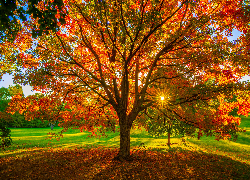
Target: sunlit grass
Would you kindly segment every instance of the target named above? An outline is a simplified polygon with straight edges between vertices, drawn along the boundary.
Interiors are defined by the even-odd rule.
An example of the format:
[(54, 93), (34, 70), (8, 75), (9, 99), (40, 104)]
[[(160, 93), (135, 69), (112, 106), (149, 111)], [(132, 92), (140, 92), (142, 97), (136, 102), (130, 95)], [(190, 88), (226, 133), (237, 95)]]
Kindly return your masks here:
[[(80, 179), (85, 176), (88, 179), (113, 179), (125, 179), (129, 177), (133, 179), (147, 178), (158, 179), (170, 178), (205, 179), (209, 177), (212, 179), (236, 179), (241, 177), (241, 179), (250, 179), (249, 175), (245, 173), (250, 171), (250, 134), (249, 130), (250, 126), (250, 118), (242, 118), (242, 122), (241, 126), (248, 131), (244, 133), (240, 133), (237, 142), (223, 141), (217, 141), (212, 137), (203, 137), (199, 140), (192, 138), (188, 138), (185, 145), (178, 137), (171, 138), (171, 149), (167, 145), (167, 137), (153, 138), (144, 130), (131, 130), (131, 153), (135, 159), (133, 162), (126, 162), (122, 163), (112, 161), (112, 158), (117, 154), (119, 146), (119, 132), (113, 133), (107, 133), (108, 137), (94, 138), (86, 138), (91, 133), (72, 129), (64, 133), (60, 141), (45, 139), (48, 132), (61, 132), (62, 128), (56, 127), (51, 131), (50, 128), (11, 128), (11, 133), (14, 145), (8, 148), (4, 151), (0, 150), (0, 168), (8, 166), (0, 172), (0, 180), (3, 174), (7, 174), (16, 179), (26, 179), (27, 176), (32, 174), (32, 178), (45, 179), (62, 179), (62, 177), (69, 179)], [(24, 171), (20, 177), (17, 174)], [(57, 175), (53, 174), (56, 170)]]

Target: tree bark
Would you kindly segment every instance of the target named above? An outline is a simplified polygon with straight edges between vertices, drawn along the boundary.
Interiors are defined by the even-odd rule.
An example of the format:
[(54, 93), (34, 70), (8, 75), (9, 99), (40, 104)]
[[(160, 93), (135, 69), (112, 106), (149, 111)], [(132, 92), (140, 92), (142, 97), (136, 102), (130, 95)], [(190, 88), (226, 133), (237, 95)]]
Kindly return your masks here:
[(55, 124), (50, 123), (50, 127), (52, 131), (53, 129), (55, 125)]
[(169, 147), (169, 149), (171, 144), (170, 143), (170, 138), (172, 125), (169, 124), (167, 127), (168, 129), (167, 128), (168, 136), (168, 143), (167, 144)]
[(168, 145), (170, 148), (170, 132), (168, 132)]
[(50, 123), (50, 127), (52, 131), (53, 130), (53, 126), (54, 127), (52, 123)]
[(118, 156), (119, 155), (121, 160), (124, 159), (129, 159), (130, 157), (130, 128), (127, 126), (121, 126), (120, 129), (120, 148), (119, 152)]
[(127, 118), (129, 117), (125, 116), (127, 117), (123, 119), (119, 119), (120, 121), (120, 147), (119, 152), (115, 158), (114, 159), (114, 160), (125, 161), (132, 161), (132, 158), (130, 154), (130, 133), (132, 125), (133, 124), (130, 124)]

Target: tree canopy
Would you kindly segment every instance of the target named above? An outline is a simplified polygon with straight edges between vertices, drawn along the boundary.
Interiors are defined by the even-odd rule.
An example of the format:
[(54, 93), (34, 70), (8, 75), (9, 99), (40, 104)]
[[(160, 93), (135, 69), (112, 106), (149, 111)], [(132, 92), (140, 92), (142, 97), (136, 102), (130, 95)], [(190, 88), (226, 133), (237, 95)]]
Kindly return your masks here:
[[(162, 103), (159, 97), (164, 96), (165, 115), (172, 119), (178, 119), (199, 129), (200, 133), (210, 134), (211, 130), (219, 139), (228, 137), (239, 130), (240, 118), (227, 115), (233, 107), (239, 107), (238, 114), (248, 115), (250, 105), (246, 100), (249, 95), (249, 84), (239, 82), (240, 78), (250, 73), (249, 49), (249, 12), (243, 0), (141, 0), (137, 1), (105, 0), (88, 0), (84, 1), (64, 0), (65, 24), (57, 23), (59, 29), (43, 32), (37, 39), (32, 38), (32, 31), (37, 30), (38, 18), (32, 17), (19, 32), (8, 50), (2, 45), (5, 54), (14, 54), (11, 60), (19, 63), (22, 67), (27, 69), (25, 73), (21, 71), (15, 73), (15, 82), (25, 84), (29, 83), (34, 89), (48, 94), (38, 100), (33, 96), (25, 97), (13, 96), (9, 111), (24, 113), (27, 119), (37, 117), (47, 112), (50, 116), (66, 129), (73, 126), (90, 131), (95, 135), (99, 126), (106, 127), (120, 125), (120, 150), (117, 158), (121, 160), (129, 158), (130, 150), (130, 129), (135, 125), (147, 127), (147, 123), (142, 117), (147, 115), (148, 108), (159, 109)], [(236, 41), (230, 42), (228, 39), (234, 28), (243, 33)], [(234, 93), (238, 95), (237, 102), (229, 103), (224, 102), (225, 97), (232, 97)], [(44, 12), (45, 8), (40, 1), (38, 8), (40, 12)], [(208, 108), (208, 106), (215, 106), (216, 98), (220, 103), (220, 107)]]
[[(38, 23), (31, 25), (34, 27), (31, 29), (32, 37), (42, 36), (42, 33), (49, 33), (49, 31), (57, 32), (55, 31), (59, 29), (57, 22), (61, 24), (65, 24), (65, 13), (67, 12), (62, 11), (63, 5), (64, 5), (62, 0), (57, 0), (53, 1), (47, 0), (43, 1), (33, 0), (0, 0), (0, 40), (1, 44), (0, 49), (0, 58), (2, 62), (0, 65), (0, 78), (3, 74), (7, 73), (11, 74), (13, 70), (14, 71), (20, 71), (19, 66), (20, 68), (21, 61), (15, 61), (15, 54), (18, 52), (15, 51), (12, 43), (18, 38), (18, 34), (23, 28), (27, 28), (26, 24), (29, 24), (31, 18), (36, 19)], [(43, 10), (44, 11), (40, 11), (42, 6)], [(10, 48), (13, 51), (9, 51)]]
[[(66, 13), (62, 12), (63, 2), (62, 0), (51, 1), (45, 0), (46, 1), (30, 0), (0, 0), (0, 13), (1, 11), (0, 18), (1, 23), (0, 30), (0, 40), (5, 41), (5, 40), (14, 41), (16, 36), (18, 32), (21, 28), (22, 23), (27, 21), (30, 15), (33, 17), (38, 19), (39, 29), (37, 30), (33, 29), (33, 37), (36, 37), (42, 34), (42, 32), (47, 32), (51, 30), (55, 32), (58, 27), (55, 21), (59, 21), (61, 23), (65, 23), (64, 17)], [(41, 6), (45, 7), (44, 11), (38, 11)], [(55, 15), (59, 13), (59, 17)]]

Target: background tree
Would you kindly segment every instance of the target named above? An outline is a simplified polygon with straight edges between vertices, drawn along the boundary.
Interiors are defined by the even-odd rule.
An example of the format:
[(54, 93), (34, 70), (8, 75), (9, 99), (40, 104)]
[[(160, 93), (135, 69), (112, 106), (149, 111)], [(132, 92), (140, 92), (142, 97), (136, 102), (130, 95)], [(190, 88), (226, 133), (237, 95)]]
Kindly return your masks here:
[(10, 135), (11, 131), (10, 129), (9, 129), (7, 125), (7, 121), (11, 120), (11, 118), (9, 114), (2, 112), (0, 112), (0, 148), (4, 149), (12, 144), (11, 133)]
[[(193, 126), (189, 125), (182, 121), (180, 121), (177, 119), (170, 119), (163, 114), (161, 113), (152, 112), (149, 116), (149, 114), (146, 115), (148, 116), (147, 120), (143, 120), (147, 122), (147, 128), (148, 133), (154, 137), (168, 136), (168, 141), (167, 145), (170, 147), (171, 144), (170, 137), (175, 136), (181, 136), (183, 139), (185, 135), (186, 136), (190, 136), (194, 137), (194, 133), (196, 132), (196, 128)], [(149, 112), (152, 111), (154, 110), (149, 110)]]
[[(120, 149), (116, 159), (122, 160), (130, 158), (130, 131), (134, 125), (145, 126), (146, 122), (138, 119), (149, 107), (159, 107), (159, 94), (168, 93), (169, 101), (164, 105), (168, 116), (178, 119), (199, 129), (200, 134), (214, 132), (218, 138), (223, 138), (239, 131), (240, 118), (227, 116), (229, 109), (224, 109), (218, 112), (213, 109), (200, 108), (196, 102), (207, 103), (212, 99), (230, 97), (234, 92), (247, 90), (250, 86), (238, 81), (241, 77), (249, 74), (249, 18), (243, 1), (226, 0), (203, 0), (161, 1), (157, 0), (145, 1), (104, 1), (90, 0), (83, 2), (73, 1), (63, 1), (68, 12), (65, 18), (65, 26), (57, 22), (60, 29), (47, 35), (43, 33), (36, 41), (36, 45), (32, 47), (33, 42), (31, 29), (39, 22), (34, 17), (18, 34), (12, 47), (17, 51), (16, 59), (28, 70), (24, 73), (15, 73), (15, 82), (24, 84), (28, 83), (36, 89), (48, 94), (38, 100), (33, 95), (26, 98), (17, 95), (13, 97), (10, 105), (9, 112), (14, 112), (18, 110), (28, 119), (49, 116), (49, 119), (58, 120), (60, 125), (66, 130), (74, 124), (80, 129), (92, 131), (94, 137), (99, 126), (106, 127), (109, 121), (120, 126)], [(234, 42), (230, 42), (225, 35), (229, 36), (234, 28), (244, 33)], [(160, 89), (157, 85), (165, 79), (171, 86)], [(210, 86), (206, 86), (207, 78), (215, 78), (215, 83)], [(238, 101), (235, 106), (243, 106), (243, 101)], [(248, 105), (244, 111), (237, 112), (245, 113), (250, 110)], [(189, 107), (194, 107), (194, 112), (190, 111)], [(230, 128), (225, 129), (225, 121)], [(44, 7), (38, 7), (42, 12)]]
[[(50, 119), (50, 115), (49, 117), (47, 113), (45, 117), (41, 116), (38, 117), (40, 118), (33, 118), (33, 120), (26, 122), (28, 121), (24, 121), (28, 124), (25, 126), (38, 127), (50, 127), (52, 131), (53, 129), (57, 124), (58, 122), (56, 120)], [(38, 100), (45, 97), (45, 95), (41, 93), (40, 93), (35, 93), (35, 95), (31, 95), (35, 97), (36, 101), (40, 101)], [(45, 118), (47, 117), (48, 119)]]
[(8, 128), (8, 124), (11, 120), (11, 118), (10, 114), (6, 113), (5, 110), (8, 105), (8, 104), (10, 101), (10, 93), (8, 89), (3, 87), (1, 88), (0, 89), (0, 148), (4, 148), (10, 146), (12, 142), (11, 136), (10, 134), (11, 130)]
[[(161, 105), (153, 108), (149, 108), (145, 115), (147, 116), (142, 116), (142, 118), (147, 118), (141, 120), (146, 122), (146, 128), (149, 133), (150, 134), (155, 137), (163, 136), (168, 135), (168, 145), (170, 145), (170, 136), (182, 135), (182, 137), (186, 136), (190, 136), (194, 137), (197, 132), (197, 138), (200, 139), (201, 135), (200, 129), (194, 128), (196, 127), (179, 120), (177, 117), (170, 116), (168, 113), (168, 109), (164, 109), (164, 105), (168, 100), (168, 93), (162, 93), (160, 96), (161, 101)], [(183, 109), (185, 105), (185, 107), (188, 111), (193, 113), (193, 116), (197, 111), (198, 106), (200, 110), (207, 111), (211, 110), (216, 111), (220, 116), (219, 109), (227, 108), (226, 112), (229, 111), (228, 118), (237, 117), (239, 110), (237, 104), (238, 102), (237, 97), (242, 96), (242, 92), (238, 92), (237, 95), (235, 94), (227, 98), (223, 98), (223, 103), (220, 102), (221, 97), (219, 96), (215, 99), (210, 99), (210, 101), (201, 101), (197, 100), (192, 103), (188, 103), (184, 104)], [(210, 87), (214, 85), (215, 79), (209, 78), (205, 83), (206, 87)], [(163, 81), (159, 83), (159, 89), (163, 89), (163, 87), (169, 87), (172, 85)], [(171, 88), (171, 93), (178, 93), (175, 88)], [(216, 135), (211, 131), (205, 134), (211, 136)], [(235, 136), (230, 137), (229, 140), (235, 140), (236, 133)], [(231, 111), (228, 110), (230, 106)], [(239, 101), (244, 101), (243, 99)], [(179, 99), (180, 97), (176, 98)], [(201, 112), (198, 113), (201, 114)]]
[(11, 97), (8, 89), (4, 87), (1, 87), (0, 90), (0, 110), (1, 112), (5, 110), (7, 106), (10, 101), (10, 97)]
[[(22, 86), (18, 85), (20, 84), (15, 84), (17, 85), (11, 86), (11, 85), (7, 88), (2, 87), (3, 90), (4, 88), (7, 93), (8, 91), (7, 96), (4, 97), (6, 98), (0, 101), (5, 102), (3, 108), (2, 112), (5, 113), (7, 112), (5, 111), (8, 106), (8, 104), (11, 100), (12, 96), (19, 95), (22, 97), (24, 97)], [(18, 113), (18, 112), (14, 112), (16, 113), (12, 115), (11, 116), (8, 122), (6, 120), (6, 125), (9, 127), (22, 127), (23, 124), (22, 123), (24, 120), (24, 116)]]
[(4, 87), (0, 88), (0, 104), (1, 120), (1, 124), (5, 126), (2, 126), (6, 128), (12, 127), (17, 128), (24, 128), (41, 127), (39, 128), (45, 127), (49, 127), (49, 123), (46, 119), (42, 122), (40, 119), (36, 118), (35, 118), (31, 121), (29, 121), (25, 120), (24, 115), (20, 114), (17, 110), (13, 115), (6, 113), (6, 111), (5, 111), (8, 106), (8, 104), (11, 100), (12, 96), (14, 96), (20, 94), (22, 98), (23, 97), (24, 97), (22, 86), (18, 85), (12, 86), (10, 86), (7, 88)]

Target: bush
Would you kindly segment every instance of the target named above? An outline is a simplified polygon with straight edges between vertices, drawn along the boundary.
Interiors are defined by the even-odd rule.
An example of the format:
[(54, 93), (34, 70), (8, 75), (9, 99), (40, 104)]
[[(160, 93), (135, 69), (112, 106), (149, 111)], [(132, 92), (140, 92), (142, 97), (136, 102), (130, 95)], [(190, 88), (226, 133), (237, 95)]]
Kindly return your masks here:
[(11, 136), (10, 134), (11, 130), (9, 129), (8, 129), (6, 121), (4, 119), (0, 119), (0, 148), (5, 149), (5, 148), (10, 146), (12, 144), (12, 140), (10, 136)]

